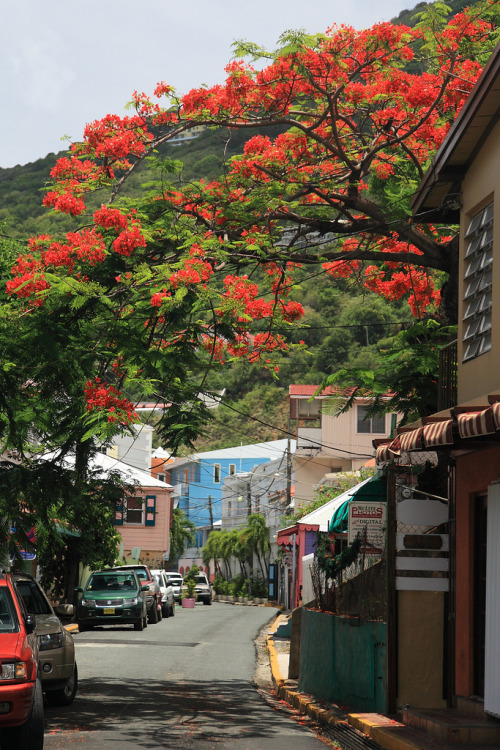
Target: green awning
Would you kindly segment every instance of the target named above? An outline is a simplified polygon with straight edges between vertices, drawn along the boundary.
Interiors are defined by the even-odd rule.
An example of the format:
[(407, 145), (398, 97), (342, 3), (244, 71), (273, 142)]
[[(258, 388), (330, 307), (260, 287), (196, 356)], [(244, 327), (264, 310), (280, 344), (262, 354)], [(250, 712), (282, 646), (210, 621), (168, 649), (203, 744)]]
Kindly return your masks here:
[(348, 503), (354, 500), (358, 501), (363, 501), (382, 502), (387, 500), (387, 483), (385, 477), (374, 476), (371, 480), (365, 483), (352, 493), (349, 499), (344, 502), (334, 513), (329, 525), (329, 532), (338, 533), (347, 532), (348, 524)]

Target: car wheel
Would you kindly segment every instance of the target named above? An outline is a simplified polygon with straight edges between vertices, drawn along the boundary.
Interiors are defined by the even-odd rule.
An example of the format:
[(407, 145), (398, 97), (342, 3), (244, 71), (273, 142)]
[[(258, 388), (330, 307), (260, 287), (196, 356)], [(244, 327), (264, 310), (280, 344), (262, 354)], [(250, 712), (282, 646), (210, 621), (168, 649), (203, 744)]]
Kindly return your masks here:
[(75, 663), (72, 677), (66, 682), (65, 686), (61, 689), (46, 692), (47, 702), (52, 706), (67, 706), (72, 703), (76, 695), (78, 684), (78, 672), (76, 663)]
[(28, 719), (23, 725), (16, 727), (9, 727), (2, 730), (1, 737), (1, 744), (2, 750), (25, 750), (28, 748), (31, 750), (42, 750), (44, 742), (44, 722), (43, 693), (41, 684), (38, 678), (35, 683), (35, 687), (32, 707), (30, 715)]
[(208, 599), (204, 599), (203, 602), (204, 605), (211, 605), (212, 603), (211, 598), (210, 600)]
[(175, 614), (175, 602), (172, 602), (171, 606), (170, 615), (172, 618)]
[(93, 626), (88, 624), (80, 623), (78, 623), (78, 628), (80, 633), (92, 630)]
[(156, 624), (158, 621), (158, 611), (156, 603), (156, 599), (150, 608), (148, 615), (148, 622), (151, 624)]
[(141, 618), (134, 623), (134, 630), (139, 631), (143, 631), (144, 627), (144, 619), (141, 615)]
[(146, 629), (148, 625), (148, 622), (147, 613), (146, 611), (143, 617), (143, 625), (144, 629)]
[(158, 618), (158, 622), (160, 622), (163, 618), (163, 612), (161, 604), (159, 605), (161, 606), (157, 607)]
[(170, 607), (167, 605), (163, 606), (162, 604), (162, 613), (164, 618), (168, 618), (170, 615)]

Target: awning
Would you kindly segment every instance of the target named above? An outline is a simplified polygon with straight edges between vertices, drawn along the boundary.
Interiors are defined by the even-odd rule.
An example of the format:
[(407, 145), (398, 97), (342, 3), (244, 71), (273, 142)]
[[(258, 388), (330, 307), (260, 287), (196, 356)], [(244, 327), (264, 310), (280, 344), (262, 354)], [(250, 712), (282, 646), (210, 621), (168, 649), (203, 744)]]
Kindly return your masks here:
[(451, 419), (426, 424), (423, 428), (423, 442), (426, 447), (430, 447), (444, 445), (449, 445), (453, 443), (453, 420)]
[(485, 409), (475, 410), (471, 408), (462, 412), (457, 412), (453, 418), (436, 420), (414, 429), (401, 432), (393, 441), (376, 445), (376, 463), (380, 464), (386, 462), (395, 456), (399, 456), (402, 452), (421, 451), (427, 449), (434, 449), (440, 446), (451, 446), (455, 443), (454, 429), (458, 430), (458, 434), (462, 439), (478, 437), (495, 433), (500, 430), (500, 402), (496, 402), (492, 406)]
[(492, 434), (496, 431), (493, 415), (493, 408), (491, 407), (478, 412), (457, 413), (457, 421), (460, 437), (465, 438), (475, 437), (483, 435)]
[(278, 531), (277, 536), (277, 544), (280, 546), (287, 546), (292, 544), (292, 537), (298, 533), (298, 523), (293, 526), (287, 527), (282, 529)]
[(332, 517), (329, 526), (329, 532), (334, 533), (342, 533), (347, 531), (348, 515), (348, 504), (353, 501), (362, 502), (360, 501), (383, 502), (387, 501), (387, 483), (385, 477), (374, 476), (357, 489), (353, 491), (348, 499), (346, 500), (337, 508)]
[(389, 450), (390, 440), (384, 444), (378, 445), (376, 449), (375, 463), (378, 464), (386, 463), (394, 458), (394, 454)]
[(423, 446), (423, 428), (421, 427), (413, 430), (399, 434), (400, 446), (401, 451), (406, 452), (412, 450), (421, 450)]

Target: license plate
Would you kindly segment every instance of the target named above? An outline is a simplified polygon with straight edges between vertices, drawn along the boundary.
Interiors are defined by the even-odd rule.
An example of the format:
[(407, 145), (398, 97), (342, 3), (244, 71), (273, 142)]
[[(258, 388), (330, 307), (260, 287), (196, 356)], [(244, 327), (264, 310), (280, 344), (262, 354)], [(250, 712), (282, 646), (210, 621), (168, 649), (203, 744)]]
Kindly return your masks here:
[(103, 610), (103, 614), (106, 615), (114, 615), (115, 613), (115, 608), (104, 608)]

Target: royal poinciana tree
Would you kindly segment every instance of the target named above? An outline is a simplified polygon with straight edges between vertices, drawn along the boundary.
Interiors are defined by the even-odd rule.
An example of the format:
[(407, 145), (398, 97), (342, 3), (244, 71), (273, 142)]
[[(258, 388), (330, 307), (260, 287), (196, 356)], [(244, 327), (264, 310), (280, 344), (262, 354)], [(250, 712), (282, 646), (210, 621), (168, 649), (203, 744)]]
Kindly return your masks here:
[[(45, 205), (75, 218), (75, 229), (62, 236), (35, 236), (12, 261), (5, 289), (3, 333), (12, 334), (2, 375), (5, 385), (2, 414), (3, 443), (22, 457), (33, 453), (33, 442), (76, 454), (80, 482), (84, 480), (96, 436), (105, 440), (134, 424), (134, 393), (169, 402), (157, 427), (162, 441), (174, 450), (198, 436), (208, 415), (201, 398), (210, 365), (241, 357), (268, 367), (271, 353), (288, 349), (282, 330), (302, 317), (302, 306), (293, 300), (293, 280), (306, 264), (321, 265), (332, 278), (351, 276), (391, 300), (406, 297), (417, 318), (439, 306), (442, 281), (455, 270), (456, 232), (413, 222), (408, 203), (425, 168), (478, 77), (497, 39), (497, 3), (484, 0), (445, 23), (445, 6), (437, 2), (414, 29), (383, 23), (361, 32), (342, 25), (317, 36), (286, 33), (278, 50), (270, 54), (248, 43), (239, 49), (253, 57), (253, 64), (238, 59), (228, 65), (225, 84), (193, 90), (180, 98), (165, 82), (158, 85), (153, 97), (134, 93), (132, 116), (109, 115), (87, 126), (83, 137), (54, 167)], [(201, 124), (227, 130), (246, 128), (248, 136), (243, 155), (233, 158), (218, 181), (184, 184), (173, 161), (161, 157), (161, 145)], [(131, 199), (126, 183), (146, 160), (156, 178)], [(272, 138), (265, 132), (270, 125), (280, 133)], [(453, 316), (453, 299), (447, 306), (448, 318)]]

